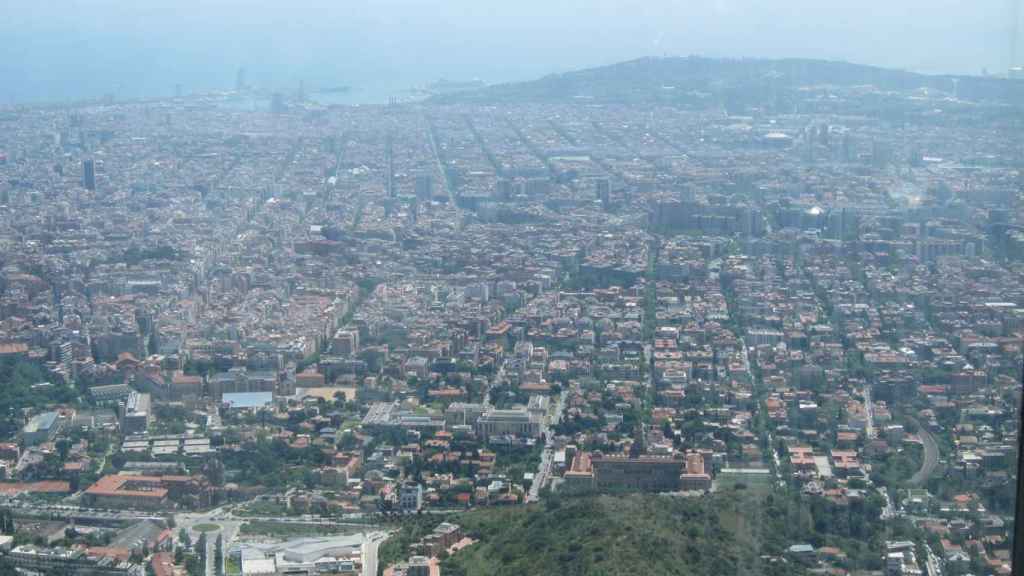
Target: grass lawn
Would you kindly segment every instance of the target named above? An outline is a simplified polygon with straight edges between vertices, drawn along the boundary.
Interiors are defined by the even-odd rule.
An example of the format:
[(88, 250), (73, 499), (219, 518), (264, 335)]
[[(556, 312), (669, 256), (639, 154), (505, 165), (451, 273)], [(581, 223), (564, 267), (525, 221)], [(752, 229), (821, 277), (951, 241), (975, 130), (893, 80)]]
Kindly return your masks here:
[(293, 515), (285, 505), (273, 502), (261, 501), (249, 503), (236, 513), (240, 516), (254, 516), (275, 517)]
[(221, 526), (217, 524), (210, 523), (196, 524), (192, 528), (194, 531), (203, 533), (210, 532), (214, 532), (220, 530)]
[(263, 521), (251, 521), (241, 525), (240, 534), (245, 535), (260, 535), (289, 538), (287, 537), (296, 537), (343, 534), (360, 532), (363, 528), (342, 526), (328, 526), (312, 524), (301, 524)]

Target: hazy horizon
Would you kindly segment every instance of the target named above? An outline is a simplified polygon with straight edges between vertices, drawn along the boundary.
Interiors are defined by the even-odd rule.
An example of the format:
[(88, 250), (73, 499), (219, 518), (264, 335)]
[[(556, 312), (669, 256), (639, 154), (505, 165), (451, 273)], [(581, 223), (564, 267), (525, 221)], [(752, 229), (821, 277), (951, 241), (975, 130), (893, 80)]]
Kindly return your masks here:
[(162, 1), (126, 5), (116, 0), (62, 2), (60, 6), (33, 4), (8, 6), (0, 30), (0, 48), (8, 57), (0, 63), (2, 103), (73, 100), (111, 94), (124, 98), (168, 96), (179, 83), (185, 93), (232, 88), (238, 67), (245, 67), (250, 84), (266, 90), (296, 90), (300, 79), (312, 86), (352, 85), (356, 99), (381, 100), (389, 93), (442, 78), (494, 82), (525, 80), (551, 73), (602, 65), (646, 56), (781, 57), (824, 58), (932, 73), (1003, 73), (1010, 65), (1011, 0), (985, 0), (967, 5), (950, 0), (883, 2), (877, 0), (829, 5), (809, 0), (770, 2), (751, 0), (720, 0), (694, 5), (684, 2), (656, 1), (634, 6), (603, 0), (541, 3), (535, 0), (489, 5), (459, 1), (436, 5), (406, 0), (389, 0), (343, 6), (317, 0), (293, 6), (235, 0), (177, 3)]

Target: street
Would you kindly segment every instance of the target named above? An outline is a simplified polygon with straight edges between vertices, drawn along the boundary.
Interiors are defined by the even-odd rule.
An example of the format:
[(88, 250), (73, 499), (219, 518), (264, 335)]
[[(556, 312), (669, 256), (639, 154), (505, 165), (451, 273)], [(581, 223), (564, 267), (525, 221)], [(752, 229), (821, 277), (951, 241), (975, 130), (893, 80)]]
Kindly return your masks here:
[(378, 553), (380, 545), (387, 539), (387, 533), (371, 533), (366, 536), (366, 540), (363, 545), (363, 576), (376, 576), (378, 572)]
[(564, 403), (568, 393), (568, 389), (563, 389), (559, 396), (553, 413), (550, 413), (541, 427), (541, 431), (545, 438), (545, 444), (534, 480), (527, 494), (526, 503), (538, 501), (540, 491), (549, 479), (553, 463), (554, 449), (554, 441), (551, 428), (559, 423), (564, 409)]
[(871, 397), (871, 386), (869, 384), (864, 386), (863, 391), (866, 420), (865, 428), (866, 438), (871, 440), (876, 438), (876, 431), (874, 425), (874, 418), (873, 405)]
[(919, 486), (925, 483), (931, 476), (937, 466), (939, 453), (937, 444), (932, 434), (913, 417), (907, 418), (918, 427), (918, 435), (922, 442), (924, 449), (924, 454), (921, 467), (918, 472), (913, 475), (909, 481), (909, 485)]

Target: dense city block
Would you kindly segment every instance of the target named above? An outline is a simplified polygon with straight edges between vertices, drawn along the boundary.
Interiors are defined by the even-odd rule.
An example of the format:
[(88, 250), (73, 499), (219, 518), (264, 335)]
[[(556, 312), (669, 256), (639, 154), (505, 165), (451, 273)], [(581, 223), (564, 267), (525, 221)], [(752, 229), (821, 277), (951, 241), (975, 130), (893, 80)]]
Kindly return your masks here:
[(165, 99), (0, 109), (0, 545), (4, 566), (24, 572), (109, 575), (422, 574), (663, 574), (685, 563), (694, 574), (884, 574), (888, 576), (1009, 574), (1024, 320), (1024, 243), (1020, 87), (1009, 80), (930, 77), (829, 63), (649, 59), (582, 73), (380, 106), (328, 106), (291, 94), (264, 101), (242, 91)]

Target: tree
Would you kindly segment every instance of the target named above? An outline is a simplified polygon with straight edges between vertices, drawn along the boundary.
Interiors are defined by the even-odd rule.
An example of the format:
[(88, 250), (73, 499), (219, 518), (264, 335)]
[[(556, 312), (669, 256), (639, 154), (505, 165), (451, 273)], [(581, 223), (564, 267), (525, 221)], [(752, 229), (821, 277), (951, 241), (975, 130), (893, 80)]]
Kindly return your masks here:
[(60, 460), (63, 464), (66, 460), (67, 455), (70, 449), (70, 441), (66, 438), (61, 437), (57, 440), (55, 444)]
[(224, 466), (220, 458), (212, 458), (206, 461), (204, 468), (204, 472), (211, 483), (215, 486), (222, 486), (224, 483)]
[(57, 386), (35, 389), (33, 385), (46, 379), (45, 374), (39, 365), (31, 362), (12, 358), (0, 360), (0, 382), (5, 383), (0, 388), (0, 437), (10, 436), (17, 432), (19, 419), (18, 415), (23, 408), (39, 408), (51, 402), (69, 402), (75, 399), (73, 392), (65, 386)]
[(204, 571), (203, 566), (199, 558), (193, 554), (187, 556), (185, 563), (186, 571), (189, 576), (204, 576)]
[(186, 548), (191, 548), (192, 544), (191, 538), (188, 532), (185, 528), (180, 528), (178, 535), (178, 540), (180, 544)]
[(224, 557), (223, 542), (223, 534), (218, 534), (215, 544), (215, 573), (219, 576), (223, 576)]
[(667, 419), (663, 422), (662, 429), (663, 434), (667, 438), (674, 439), (675, 435), (674, 430), (672, 426), (672, 422)]
[(206, 567), (210, 561), (207, 555), (208, 551), (207, 540), (207, 535), (205, 532), (201, 532), (196, 545), (196, 555), (198, 559), (199, 568), (201, 572), (205, 571)]
[(15, 530), (13, 515), (13, 513), (9, 508), (0, 509), (0, 534), (14, 534)]

